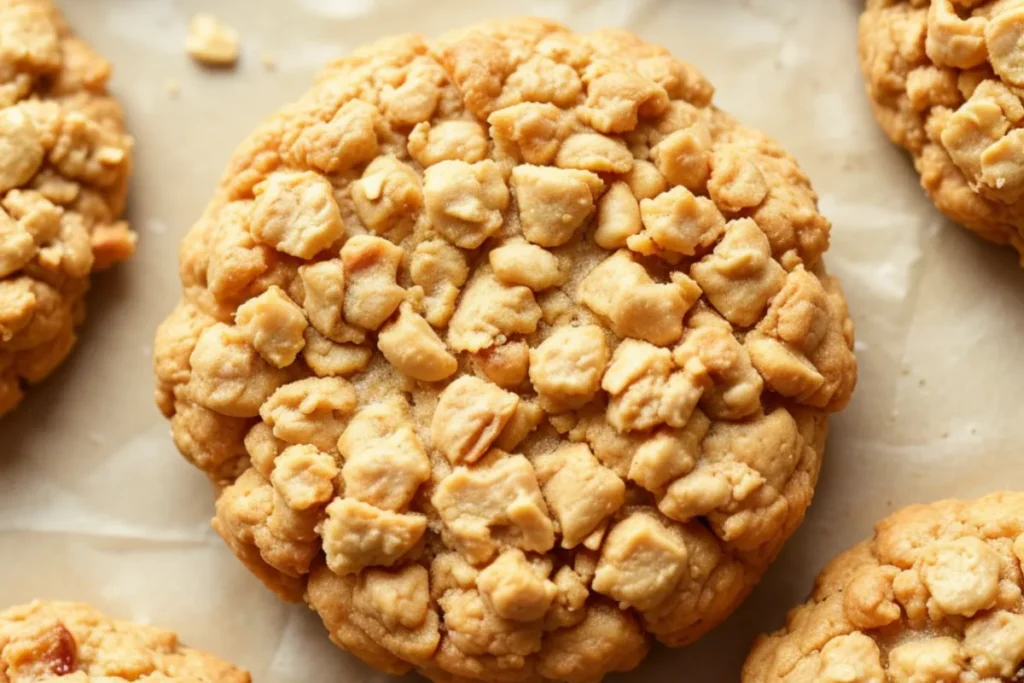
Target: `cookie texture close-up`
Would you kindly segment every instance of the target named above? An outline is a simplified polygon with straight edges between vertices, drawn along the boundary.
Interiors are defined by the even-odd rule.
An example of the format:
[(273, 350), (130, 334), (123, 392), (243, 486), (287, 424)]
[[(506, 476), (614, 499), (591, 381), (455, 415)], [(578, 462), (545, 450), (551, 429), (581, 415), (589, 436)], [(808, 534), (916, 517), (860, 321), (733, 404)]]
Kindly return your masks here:
[(888, 137), (911, 153), (924, 189), (944, 214), (989, 240), (1016, 248), (1024, 262), (1024, 96), (1024, 4), (1015, 0), (869, 0), (858, 27), (860, 60), (875, 116)]
[(63, 602), (37, 601), (0, 612), (0, 680), (4, 683), (40, 683), (65, 679), (79, 683), (119, 683), (123, 681), (179, 683), (250, 683), (249, 674), (209, 654), (183, 647), (174, 633), (156, 627), (111, 619), (89, 605)]
[(22, 400), (26, 387), (42, 380), (67, 356), (76, 340), (76, 328), (83, 321), (90, 274), (132, 255), (136, 237), (119, 218), (123, 210), (132, 154), (132, 140), (124, 131), (122, 110), (106, 91), (111, 66), (82, 41), (74, 37), (57, 9), (47, 0), (3, 0), (0, 4), (0, 416), (12, 409)]
[(417, 671), (433, 679), (590, 681), (637, 666), (654, 638), (673, 647), (690, 643), (722, 621), (748, 594), (801, 520), (812, 498), (822, 459), (828, 415), (846, 406), (856, 381), (852, 326), (838, 282), (824, 272), (830, 226), (804, 173), (775, 142), (711, 106), (713, 88), (693, 67), (621, 30), (580, 35), (543, 20), (506, 20), (453, 33), (431, 43), (416, 35), (384, 40), (328, 65), (307, 94), (263, 123), (236, 152), (208, 208), (180, 245), (182, 299), (158, 330), (154, 353), (158, 400), (182, 454), (212, 478), (219, 490), (214, 526), (241, 560), (281, 597), (316, 609), (335, 643), (385, 672)]
[(949, 500), (904, 508), (876, 525), (875, 537), (836, 557), (818, 577), (810, 600), (789, 613), (786, 628), (758, 640), (744, 668), (743, 683), (789, 682), (974, 683), (1021, 680), (1024, 657), (1024, 493), (997, 493), (972, 501)]

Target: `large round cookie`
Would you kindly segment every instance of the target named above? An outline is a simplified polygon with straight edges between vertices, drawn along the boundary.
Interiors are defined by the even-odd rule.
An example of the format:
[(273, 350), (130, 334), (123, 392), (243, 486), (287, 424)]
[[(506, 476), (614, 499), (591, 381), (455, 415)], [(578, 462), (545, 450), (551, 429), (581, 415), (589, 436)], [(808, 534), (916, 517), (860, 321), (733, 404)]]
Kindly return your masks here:
[(828, 414), (845, 406), (855, 383), (852, 330), (841, 291), (821, 264), (830, 231), (804, 174), (773, 141), (710, 106), (712, 87), (696, 70), (628, 33), (608, 31), (584, 36), (540, 19), (485, 24), (430, 43), (412, 35), (379, 42), (327, 67), (311, 91), (264, 123), (236, 153), (212, 202), (180, 247), (184, 298), (156, 334), (157, 398), (182, 453), (221, 486), (214, 525), (238, 556), (284, 599), (305, 600), (321, 615), (335, 642), (386, 672), (417, 670), (434, 679), (597, 681), (607, 671), (631, 669), (645, 656), (650, 635), (671, 646), (692, 642), (739, 605), (806, 513), (821, 464)]
[(0, 416), (14, 408), (21, 400), (28, 385), (41, 381), (67, 356), (76, 340), (75, 328), (83, 321), (90, 274), (132, 254), (136, 237), (119, 217), (123, 211), (127, 182), (131, 167), (132, 140), (124, 131), (121, 108), (105, 91), (111, 66), (71, 33), (59, 12), (48, 0), (1, 0), (0, 5)]
[(211, 655), (183, 647), (174, 633), (159, 628), (111, 619), (86, 604), (37, 601), (0, 612), (0, 681), (23, 683), (51, 683), (65, 679), (79, 683), (120, 683), (130, 681), (141, 683), (250, 683), (251, 678), (247, 673)]
[(819, 576), (809, 601), (790, 612), (785, 629), (758, 640), (744, 668), (742, 683), (837, 683), (990, 683), (1019, 681), (1024, 670), (1024, 572), (1024, 493), (996, 493), (971, 502), (951, 500), (905, 508), (877, 524), (875, 537), (836, 557)]
[(1015, 0), (868, 0), (859, 28), (860, 61), (876, 118), (887, 135), (911, 154), (925, 190), (943, 213), (989, 240), (1017, 248), (1024, 263), (1024, 102), (1024, 4)]

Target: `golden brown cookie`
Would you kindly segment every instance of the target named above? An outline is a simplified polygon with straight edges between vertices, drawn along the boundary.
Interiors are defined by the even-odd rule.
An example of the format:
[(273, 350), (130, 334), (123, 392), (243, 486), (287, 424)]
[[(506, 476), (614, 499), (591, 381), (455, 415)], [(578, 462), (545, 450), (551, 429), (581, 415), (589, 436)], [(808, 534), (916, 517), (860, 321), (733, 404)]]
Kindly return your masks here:
[(0, 416), (14, 408), (22, 399), (27, 386), (43, 380), (67, 355), (76, 341), (76, 327), (83, 321), (90, 274), (132, 255), (136, 237), (119, 218), (123, 210), (134, 142), (124, 131), (122, 109), (105, 91), (111, 66), (72, 34), (58, 10), (47, 0), (0, 0)]
[(174, 633), (159, 628), (111, 619), (88, 605), (62, 602), (38, 601), (0, 612), (0, 681), (14, 683), (39, 683), (63, 680), (76, 683), (119, 683), (123, 681), (163, 683), (250, 683), (249, 674), (211, 655), (183, 647)]
[(1021, 98), (1024, 93), (1024, 5), (1016, 0), (869, 0), (859, 24), (859, 55), (875, 117), (887, 135), (911, 154), (925, 190), (943, 213), (990, 241), (1016, 247), (1024, 263), (1024, 109)]
[(182, 300), (156, 334), (157, 399), (182, 453), (221, 487), (214, 526), (243, 561), (284, 599), (305, 600), (320, 614), (336, 643), (386, 672), (416, 670), (433, 679), (592, 681), (640, 662), (651, 635), (672, 646), (691, 642), (721, 621), (743, 599), (803, 517), (819, 473), (828, 414), (845, 406), (856, 381), (851, 325), (841, 291), (821, 264), (830, 228), (802, 171), (773, 141), (710, 106), (712, 87), (695, 69), (624, 31), (577, 35), (552, 22), (526, 19), (485, 24), (429, 42), (416, 35), (381, 41), (327, 67), (311, 91), (264, 123), (236, 153), (211, 204), (181, 245)]
[(875, 537), (836, 557), (818, 577), (810, 601), (789, 612), (786, 628), (758, 640), (743, 669), (742, 683), (989, 683), (1019, 681), (1024, 670), (1024, 573), (1024, 493), (995, 493), (972, 502), (949, 500), (904, 508), (876, 525)]

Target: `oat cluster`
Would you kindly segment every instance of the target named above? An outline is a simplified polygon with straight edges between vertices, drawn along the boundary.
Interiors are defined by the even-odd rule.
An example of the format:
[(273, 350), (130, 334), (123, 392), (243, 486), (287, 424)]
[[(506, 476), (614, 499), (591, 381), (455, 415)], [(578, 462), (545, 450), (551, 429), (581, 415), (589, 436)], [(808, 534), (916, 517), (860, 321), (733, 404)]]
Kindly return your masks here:
[(628, 33), (609, 31), (582, 36), (540, 19), (489, 23), (429, 43), (414, 35), (385, 40), (328, 66), (309, 93), (262, 124), (235, 154), (212, 202), (181, 245), (182, 300), (156, 334), (157, 399), (182, 453), (221, 487), (214, 526), (248, 567), (286, 600), (304, 600), (320, 614), (335, 642), (385, 672), (417, 671), (437, 681), (592, 681), (639, 664), (652, 636), (672, 646), (692, 642), (734, 610), (802, 519), (818, 476), (829, 413), (845, 406), (856, 380), (852, 327), (840, 289), (821, 264), (830, 228), (802, 171), (772, 140), (711, 107), (712, 87), (695, 69)]
[(90, 274), (132, 254), (136, 237), (119, 218), (123, 210), (133, 142), (124, 131), (121, 108), (105, 91), (111, 66), (74, 35), (49, 0), (0, 0), (0, 416), (14, 408), (22, 400), (26, 386), (41, 381), (67, 356), (76, 339), (75, 328), (83, 321)]
[(876, 525), (875, 537), (836, 557), (818, 578), (810, 601), (790, 612), (785, 629), (759, 640), (744, 667), (743, 683), (996, 683), (1022, 680), (1024, 658), (1024, 493), (998, 493), (970, 502), (951, 500), (905, 508)]
[(1024, 264), (1024, 97), (1024, 3), (1019, 0), (869, 0), (860, 21), (860, 59), (876, 118), (888, 136), (911, 153), (925, 190), (944, 214), (990, 240), (1017, 248)]
[(50, 683), (59, 679), (81, 683), (250, 683), (250, 675), (211, 655), (182, 647), (174, 633), (154, 627), (113, 620), (85, 604), (38, 601), (0, 612), (0, 683)]

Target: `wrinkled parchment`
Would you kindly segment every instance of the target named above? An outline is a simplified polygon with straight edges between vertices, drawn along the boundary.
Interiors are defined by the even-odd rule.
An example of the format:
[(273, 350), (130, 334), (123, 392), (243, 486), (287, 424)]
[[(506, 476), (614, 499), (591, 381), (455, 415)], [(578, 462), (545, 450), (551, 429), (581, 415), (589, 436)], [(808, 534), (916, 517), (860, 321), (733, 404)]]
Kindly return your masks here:
[[(138, 145), (129, 216), (141, 235), (136, 258), (96, 281), (81, 342), (71, 359), (0, 426), (0, 606), (42, 597), (88, 601), (115, 615), (172, 627), (188, 642), (252, 669), (256, 680), (277, 683), (385, 680), (329, 644), (319, 620), (303, 607), (284, 605), (244, 569), (209, 528), (213, 497), (203, 476), (178, 456), (151, 398), (152, 331), (178, 298), (177, 242), (203, 208), (234, 146), (266, 115), (305, 90), (320, 64), (378, 36), (413, 30), (435, 35), (455, 26), (496, 14), (504, 3), (457, 0), (63, 0), (62, 5), (78, 32), (115, 63), (114, 89), (124, 104)], [(679, 652), (658, 648), (630, 678), (647, 681), (734, 681), (754, 634), (780, 625), (788, 607), (805, 598), (813, 577), (831, 556), (869, 534), (873, 522), (902, 504), (1024, 486), (1024, 363), (1024, 274), (1012, 252), (985, 244), (942, 219), (923, 196), (909, 162), (884, 139), (871, 120), (855, 58), (856, 0), (521, 0), (521, 11), (554, 17), (582, 30), (611, 25), (629, 28), (696, 64), (718, 87), (717, 104), (777, 137), (811, 176), (834, 227), (828, 265), (843, 280), (857, 328), (860, 383), (851, 406), (834, 420), (822, 479), (807, 520), (753, 596), (725, 625), (696, 645)], [(193, 11), (212, 10), (241, 33), (244, 57), (235, 72), (205, 72), (189, 62), (183, 51), (184, 29)]]

